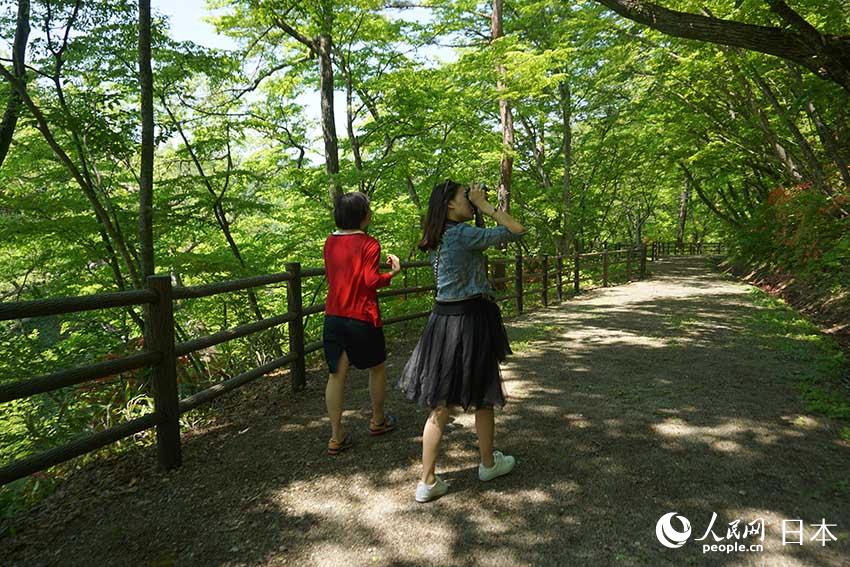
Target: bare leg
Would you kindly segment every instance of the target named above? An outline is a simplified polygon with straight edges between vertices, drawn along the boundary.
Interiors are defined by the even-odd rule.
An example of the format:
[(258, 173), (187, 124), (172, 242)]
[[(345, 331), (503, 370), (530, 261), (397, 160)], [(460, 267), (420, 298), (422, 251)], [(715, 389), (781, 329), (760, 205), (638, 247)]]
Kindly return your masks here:
[(337, 372), (329, 375), (325, 396), (327, 409), (331, 424), (332, 430), (332, 438), (336, 441), (342, 441), (344, 434), (341, 422), (343, 407), (345, 387), (345, 383), (349, 366), (349, 360), (347, 354), (344, 351), (337, 366)]
[(485, 467), (490, 467), (494, 466), (493, 452), (495, 424), (494, 421), (494, 411), (492, 407), (485, 409), (478, 409), (475, 413), (475, 418), (476, 430), (478, 435), (481, 460)]
[(432, 410), (423, 430), (423, 470), (421, 480), (426, 484), (431, 485), (436, 481), (435, 474), (435, 466), (439, 453), (440, 444), (444, 429), (448, 421), (450, 413), (448, 407), (442, 406)]
[(384, 404), (386, 396), (387, 378), (386, 365), (382, 363), (369, 369), (369, 387), (372, 406), (372, 423), (376, 425), (382, 424), (385, 418), (384, 413)]

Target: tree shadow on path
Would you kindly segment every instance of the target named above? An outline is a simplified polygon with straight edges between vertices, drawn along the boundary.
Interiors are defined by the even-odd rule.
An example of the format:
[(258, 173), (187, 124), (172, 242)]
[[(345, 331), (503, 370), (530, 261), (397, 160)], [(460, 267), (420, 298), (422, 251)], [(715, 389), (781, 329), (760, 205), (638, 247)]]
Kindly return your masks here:
[[(448, 428), (438, 472), (451, 485), (448, 495), (423, 506), (413, 501), (425, 413), (392, 392), (389, 404), (401, 421), (399, 430), (379, 439), (365, 435), (369, 405), (364, 372), (350, 376), (346, 423), (357, 435), (356, 447), (334, 459), (323, 454), (328, 431), (323, 404), (323, 371), (313, 372), (308, 390), (292, 396), (277, 377), (252, 386), (221, 403), (222, 425), (186, 438), (183, 468), (167, 474), (149, 472), (153, 454), (144, 450), (104, 476), (88, 470), (22, 521), (21, 533), (2, 542), (1, 565), (302, 565), (685, 566), (845, 566), (850, 564), (850, 489), (847, 466), (850, 450), (829, 420), (805, 414), (793, 382), (798, 373), (815, 372), (813, 361), (772, 347), (771, 337), (754, 334), (747, 322), (756, 309), (746, 286), (709, 271), (702, 259), (679, 259), (652, 263), (653, 279), (591, 292), (574, 300), (509, 321), (512, 338), (530, 337), (527, 348), (510, 358), (504, 369), (510, 402), (497, 418), (498, 446), (519, 459), (515, 472), (485, 485), (476, 480), (477, 448), (472, 415), (458, 414)], [(712, 531), (725, 540), (730, 522), (765, 520), (764, 552), (703, 553), (701, 543), (714, 512), (718, 515)], [(656, 538), (656, 521), (670, 511), (689, 518), (693, 534), (683, 548), (667, 549)], [(782, 545), (781, 521), (800, 519), (806, 524), (804, 545)], [(412, 344), (393, 344), (389, 371), (396, 376)], [(823, 518), (840, 541), (808, 541)], [(760, 543), (751, 537), (738, 543)]]

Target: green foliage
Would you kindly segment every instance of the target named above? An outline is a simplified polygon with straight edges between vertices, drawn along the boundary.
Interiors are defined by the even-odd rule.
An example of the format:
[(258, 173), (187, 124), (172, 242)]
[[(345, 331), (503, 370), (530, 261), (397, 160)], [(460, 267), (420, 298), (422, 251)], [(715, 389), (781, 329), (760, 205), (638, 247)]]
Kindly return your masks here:
[(850, 217), (841, 216), (840, 209), (845, 200), (840, 198), (832, 199), (815, 191), (810, 187), (798, 186), (792, 189), (778, 188), (771, 192), (768, 202), (759, 209), (750, 226), (740, 233), (736, 249), (738, 258), (757, 265), (767, 265), (779, 270), (790, 272), (823, 288), (845, 289), (850, 279)]
[[(489, 4), (471, 0), (434, 0), (415, 10), (389, 8), (380, 0), (275, 1), (213, 0), (209, 20), (239, 46), (230, 53), (172, 39), (167, 19), (153, 22), (156, 133), (154, 232), (157, 269), (185, 286), (284, 270), (288, 261), (319, 267), (324, 237), (333, 230), (318, 111), (319, 65), (311, 43), (323, 32), (332, 38), (341, 170), (336, 179), (344, 189), (368, 192), (375, 216), (371, 231), (388, 251), (407, 259), (422, 259), (415, 246), (432, 185), (447, 177), (482, 181), (496, 188), (503, 156), (513, 157), (511, 212), (531, 230), (525, 241), (529, 254), (588, 250), (606, 243), (675, 239), (686, 168), (695, 178), (683, 238), (691, 243), (725, 238), (742, 259), (796, 272), (841, 292), (850, 283), (850, 245), (847, 192), (836, 158), (823, 140), (834, 139), (842, 159), (848, 161), (847, 95), (831, 84), (762, 55), (726, 52), (716, 46), (672, 39), (621, 20), (593, 1), (523, 0), (507, 3), (503, 37), (490, 41)], [(10, 151), (0, 170), (0, 301), (13, 301), (97, 293), (138, 287), (139, 84), (135, 1), (80, 2), (33, 2), (28, 64), (28, 89), (63, 157), (48, 142), (34, 114), (22, 112)], [(150, 411), (150, 387), (144, 373), (131, 373), (5, 405), (0, 416), (0, 461), (16, 459)], [(0, 383), (125, 355), (141, 349), (141, 311), (113, 309), (87, 314), (0, 323)], [(178, 303), (178, 341), (205, 335), (287, 310), (285, 289), (275, 287)], [(180, 361), (181, 396), (277, 356), (287, 339), (284, 328), (225, 344)], [(764, 1), (677, 0), (666, 6), (695, 12), (707, 6), (718, 16), (765, 25), (776, 24)], [(83, 459), (7, 487), (0, 495), (6, 515), (38, 497)], [(794, 6), (821, 31), (847, 35), (849, 14), (840, 0), (800, 0)], [(428, 309), (431, 298), (424, 294), (385, 301), (384, 317)], [(509, 102), (516, 128), (513, 148), (503, 147), (499, 99)], [(14, 37), (15, 3), (0, 3), (0, 32)], [(325, 282), (315, 277), (304, 284), (305, 302), (322, 303)], [(808, 388), (807, 400), (827, 413), (846, 411)], [(798, 162), (800, 174), (794, 176), (776, 154), (777, 143)], [(431, 276), (428, 268), (407, 272), (407, 285), (425, 285)], [(433, 62), (436, 44), (456, 46), (450, 62)], [(307, 319), (308, 340), (319, 339), (321, 317)], [(778, 107), (757, 87), (756, 75), (774, 90)], [(598, 265), (582, 271), (590, 285), (602, 280)], [(0, 108), (5, 108), (10, 90), (0, 84)], [(808, 184), (818, 168), (824, 173), (821, 185)], [(624, 266), (616, 266), (610, 278), (624, 278)], [(802, 140), (811, 145), (814, 161), (807, 159)], [(813, 119), (825, 124), (826, 138)]]
[(789, 362), (804, 361), (807, 365), (805, 370), (796, 374), (797, 384), (807, 410), (817, 414), (850, 421), (850, 392), (847, 387), (847, 376), (850, 364), (840, 346), (831, 338), (819, 331), (816, 326), (789, 308), (785, 304), (754, 287), (752, 294), (753, 301), (758, 308), (750, 321), (750, 326), (762, 344), (769, 344), (770, 348), (782, 352)]

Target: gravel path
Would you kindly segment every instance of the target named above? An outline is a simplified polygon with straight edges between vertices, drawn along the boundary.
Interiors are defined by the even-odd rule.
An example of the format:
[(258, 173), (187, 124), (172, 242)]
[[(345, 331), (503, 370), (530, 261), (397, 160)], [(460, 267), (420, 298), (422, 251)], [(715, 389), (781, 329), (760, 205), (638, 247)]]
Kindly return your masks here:
[[(400, 418), (400, 430), (376, 440), (366, 436), (368, 398), (364, 372), (351, 375), (346, 422), (356, 435), (356, 448), (333, 459), (322, 454), (329, 430), (324, 415), (322, 373), (315, 372), (306, 391), (292, 396), (277, 378), (255, 384), (221, 403), (221, 426), (187, 436), (182, 469), (165, 474), (152, 471), (153, 454), (149, 449), (75, 476), (43, 505), (21, 520), (20, 533), (0, 542), (0, 565), (358, 566), (690, 566), (847, 567), (850, 560), (850, 444), (840, 440), (834, 422), (804, 413), (793, 376), (814, 370), (812, 361), (791, 357), (746, 326), (755, 309), (747, 286), (709, 270), (700, 258), (655, 262), (652, 279), (590, 292), (561, 305), (511, 320), (510, 333), (519, 338), (545, 334), (545, 339), (530, 342), (503, 367), (511, 403), (497, 417), (497, 446), (518, 458), (515, 473), (483, 486), (476, 478), (477, 452), (472, 415), (458, 414), (449, 427), (438, 472), (450, 485), (449, 495), (423, 506), (413, 502), (424, 414), (392, 392), (389, 406)], [(729, 522), (765, 520), (763, 552), (703, 553), (701, 544), (714, 512), (718, 515), (713, 530), (725, 543), (760, 543), (754, 538), (726, 539)], [(670, 511), (689, 518), (693, 533), (683, 548), (667, 549), (656, 538), (656, 521)], [(782, 520), (802, 520), (806, 526), (804, 545), (782, 545)], [(399, 372), (411, 344), (392, 345), (390, 374)], [(809, 541), (824, 518), (839, 541)]]

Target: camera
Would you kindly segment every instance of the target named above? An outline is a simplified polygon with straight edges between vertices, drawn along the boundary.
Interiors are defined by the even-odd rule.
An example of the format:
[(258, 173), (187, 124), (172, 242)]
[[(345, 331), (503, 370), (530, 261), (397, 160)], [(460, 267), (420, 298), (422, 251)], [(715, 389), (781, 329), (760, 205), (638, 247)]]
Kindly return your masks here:
[[(488, 193), (489, 189), (487, 185), (485, 184), (479, 184), (479, 189), (480, 189), (486, 194)], [(469, 195), (471, 188), (471, 186), (467, 186), (465, 190), (465, 195), (467, 199), (469, 199)]]
[[(474, 212), (475, 226), (480, 227), (485, 227), (484, 216), (480, 209), (476, 205), (470, 201)], [(479, 187), (486, 195), (489, 189), (485, 184), (480, 184)], [(468, 186), (465, 191), (465, 195), (468, 201), (469, 199), (469, 194), (471, 189), (472, 188)]]

